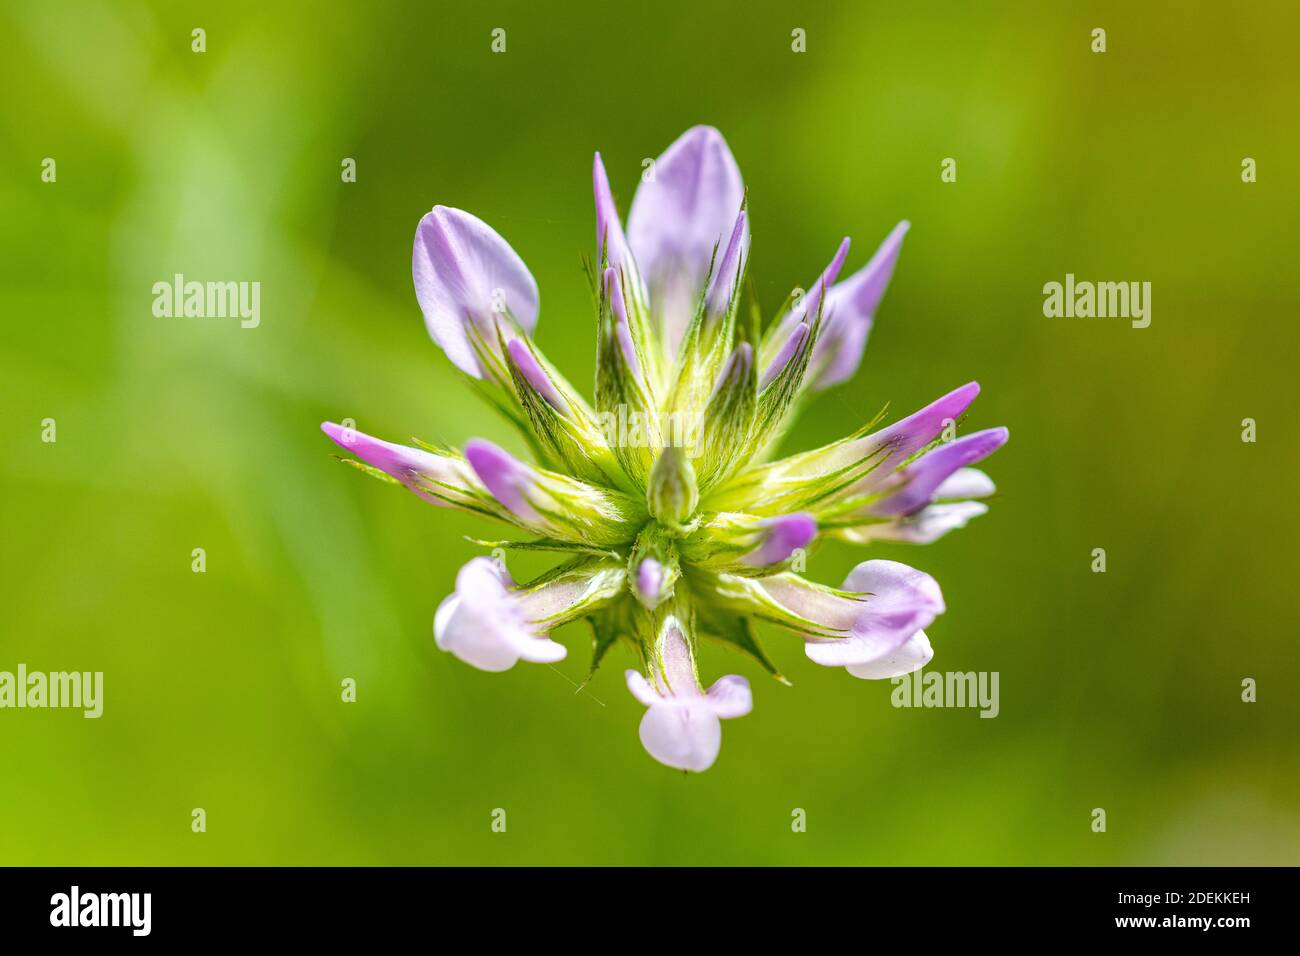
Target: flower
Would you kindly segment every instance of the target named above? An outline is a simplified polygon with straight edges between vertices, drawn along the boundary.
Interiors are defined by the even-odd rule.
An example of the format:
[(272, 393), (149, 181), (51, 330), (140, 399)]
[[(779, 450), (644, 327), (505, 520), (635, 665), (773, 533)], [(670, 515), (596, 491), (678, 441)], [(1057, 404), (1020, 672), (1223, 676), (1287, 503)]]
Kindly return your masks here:
[(720, 719), (744, 716), (752, 709), (752, 695), (747, 679), (737, 675), (729, 675), (717, 680), (706, 693), (700, 686), (688, 642), (678, 621), (670, 615), (662, 624), (653, 663), (648, 663), (649, 680), (638, 671), (629, 669), (625, 673), (628, 688), (634, 697), (648, 708), (640, 726), (640, 738), (647, 751), (664, 765), (682, 770), (701, 771), (709, 768), (717, 757), (721, 744)]
[(567, 653), (549, 631), (568, 622), (587, 620), (593, 635), (592, 673), (616, 643), (629, 644), (643, 666), (626, 672), (629, 692), (646, 707), (639, 735), (649, 755), (669, 767), (699, 772), (714, 764), (721, 746), (721, 720), (747, 715), (753, 704), (747, 679), (729, 674), (704, 690), (697, 673), (698, 648), (705, 638), (732, 646), (784, 682), (755, 633), (754, 621), (766, 621), (801, 637), (809, 660), (868, 680), (898, 677), (925, 665), (934, 655), (926, 630), (946, 608), (938, 584), (928, 574), (891, 560), (858, 563), (838, 589), (814, 583), (799, 574), (821, 540), (930, 542), (985, 512), (994, 483), (974, 466), (1008, 440), (1005, 428), (955, 434), (979, 387), (972, 381), (891, 425), (780, 459), (772, 452), (809, 396), (853, 376), (910, 224), (896, 225), (868, 262), (841, 281), (851, 244), (844, 238), (811, 288), (798, 293), (764, 332), (750, 308), (740, 308), (750, 240), (750, 210), (738, 166), (719, 132), (695, 126), (666, 149), (637, 191), (624, 229), (600, 154), (595, 155), (596, 257), (588, 269), (597, 313), (597, 367), (591, 403), (547, 360), (532, 337), (539, 311), (538, 287), (517, 253), (490, 226), (468, 213), (439, 205), (419, 221), (413, 252), (414, 288), (430, 334), (452, 362), (507, 416), (533, 454), (529, 462), (486, 440), (473, 439), (461, 450), (386, 442), (330, 422), (321, 427), (350, 457), (342, 460), (435, 504), (466, 510), (507, 525), (528, 538), (483, 544), (561, 553), (568, 559), (527, 585), (516, 585), (498, 559), (470, 559), (434, 617), (437, 646), (483, 671), (506, 670), (521, 660), (553, 664)]
[(595, 600), (603, 590), (621, 591), (624, 572), (619, 568), (589, 566), (581, 574), (560, 574), (526, 589), (519, 589), (504, 568), (495, 560), (480, 556), (467, 563), (457, 575), (455, 592), (442, 601), (435, 615), (434, 630), (437, 646), (485, 672), (507, 670), (521, 659), (549, 664), (563, 659), (567, 652), (564, 646), (549, 639), (541, 628), (572, 618), (575, 610)]

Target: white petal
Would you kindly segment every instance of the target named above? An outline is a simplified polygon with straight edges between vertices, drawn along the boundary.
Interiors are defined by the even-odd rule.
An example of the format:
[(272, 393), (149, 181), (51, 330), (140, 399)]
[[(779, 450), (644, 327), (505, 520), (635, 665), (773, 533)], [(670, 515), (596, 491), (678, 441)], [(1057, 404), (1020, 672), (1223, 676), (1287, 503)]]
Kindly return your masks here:
[(446, 643), (450, 622), (460, 602), (458, 594), (452, 593), (443, 599), (436, 610), (434, 622), (435, 641), (441, 650), (448, 651)]
[(927, 544), (932, 543), (951, 531), (965, 526), (968, 521), (987, 512), (989, 506), (977, 501), (959, 501), (947, 503), (930, 505), (911, 517), (901, 520), (866, 526), (863, 530), (869, 538), (917, 544)]
[(652, 706), (660, 702), (662, 698), (641, 673), (628, 668), (625, 672), (625, 677), (628, 689), (633, 696), (643, 705)]
[(455, 593), (439, 604), (434, 621), (435, 641), (440, 648), (479, 669), (496, 672), (507, 670), (521, 659), (537, 662), (553, 662), (564, 658), (567, 649), (543, 635), (536, 635), (528, 625), (522, 607), (506, 588), (514, 582), (499, 562), (484, 556), (470, 560), (458, 573)]
[(872, 662), (845, 666), (846, 670), (855, 677), (866, 679), (888, 679), (911, 673), (928, 663), (933, 657), (933, 650), (926, 634), (919, 630), (913, 637), (891, 654)]
[(567, 654), (567, 648), (545, 635), (537, 635), (521, 629), (512, 629), (503, 635), (513, 646), (522, 660), (538, 663), (554, 663), (564, 659)]
[(995, 493), (996, 489), (993, 481), (984, 471), (971, 467), (965, 467), (957, 470), (940, 484), (934, 493), (934, 497), (941, 500), (954, 499), (967, 499), (987, 497)]
[(720, 751), (721, 729), (719, 717), (702, 698), (665, 700), (651, 706), (642, 719), (639, 730), (640, 739), (651, 756), (667, 766), (684, 770), (703, 771), (712, 765)]
[(444, 600), (435, 616), (435, 640), (439, 647), (474, 667), (488, 672), (500, 672), (510, 669), (519, 659), (520, 655), (514, 643), (505, 636), (491, 614), (484, 614), (482, 608), (467, 604), (461, 599), (450, 605)]
[(740, 675), (727, 675), (715, 682), (706, 693), (706, 699), (717, 716), (724, 719), (740, 717), (750, 713), (752, 709), (752, 694), (748, 680)]

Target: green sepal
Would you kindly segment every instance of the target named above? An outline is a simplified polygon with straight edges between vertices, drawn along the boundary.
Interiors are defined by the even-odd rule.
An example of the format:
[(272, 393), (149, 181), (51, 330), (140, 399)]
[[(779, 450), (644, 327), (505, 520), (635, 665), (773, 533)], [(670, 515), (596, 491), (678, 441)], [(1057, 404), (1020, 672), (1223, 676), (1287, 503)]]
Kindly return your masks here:
[(630, 637), (630, 629), (627, 622), (627, 601), (616, 603), (589, 615), (586, 619), (592, 630), (592, 661), (584, 685), (591, 680), (608, 652), (618, 641), (620, 637)]
[(583, 401), (530, 341), (524, 343), (569, 407), (569, 415), (562, 414), (533, 386), (510, 355), (503, 337), (501, 345), (516, 396), (529, 422), (534, 444), (540, 443), (545, 449), (544, 459), (558, 462), (571, 474), (590, 482), (636, 491), (637, 487), (628, 482), (623, 470), (606, 444)]
[(335, 460), (352, 467), (369, 476), (393, 485), (402, 486), (401, 482), (391, 475), (375, 467), (358, 460), (338, 455), (332, 455)]
[(733, 615), (703, 606), (698, 609), (697, 621), (701, 634), (735, 648), (755, 661), (776, 680), (787, 686), (792, 686), (790, 681), (778, 670), (759, 641), (749, 618), (742, 615)]
[(698, 459), (699, 484), (702, 493), (727, 477), (747, 462), (735, 451), (748, 445), (756, 414), (758, 378), (751, 345), (743, 343), (732, 352), (705, 410), (701, 434), (701, 452)]

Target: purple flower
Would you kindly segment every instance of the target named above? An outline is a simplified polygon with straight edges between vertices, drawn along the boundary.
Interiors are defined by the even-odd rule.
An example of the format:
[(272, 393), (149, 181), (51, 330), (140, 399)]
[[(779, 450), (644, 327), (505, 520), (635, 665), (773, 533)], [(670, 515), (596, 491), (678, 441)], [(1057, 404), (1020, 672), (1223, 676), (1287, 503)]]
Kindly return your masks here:
[(899, 222), (869, 261), (845, 277), (851, 244), (844, 238), (816, 280), (758, 334), (744, 303), (751, 223), (741, 173), (720, 133), (706, 126), (688, 130), (646, 170), (624, 226), (600, 154), (592, 162), (597, 235), (591, 276), (597, 332), (596, 388), (590, 400), (572, 386), (533, 340), (540, 300), (533, 277), (506, 241), (470, 213), (438, 205), (418, 223), (412, 278), (430, 334), (450, 359), (518, 430), (530, 461), (480, 438), (457, 450), (389, 443), (330, 422), (322, 426), (355, 466), (434, 503), (498, 521), (523, 538), (492, 545), (564, 555), (553, 569), (517, 586), (500, 560), (477, 557), (465, 564), (434, 618), (435, 644), (473, 666), (498, 672), (523, 661), (554, 663), (566, 656), (551, 630), (584, 620), (594, 633), (593, 671), (616, 644), (625, 644), (642, 666), (626, 672), (629, 690), (646, 708), (639, 736), (652, 757), (671, 767), (698, 772), (714, 764), (721, 747), (721, 720), (748, 714), (753, 701), (747, 679), (729, 674), (705, 689), (697, 674), (700, 642), (721, 641), (779, 678), (753, 626), (759, 620), (798, 635), (810, 661), (868, 679), (896, 678), (925, 665), (935, 654), (927, 632), (946, 608), (938, 585), (928, 574), (892, 560), (865, 560), (835, 589), (801, 575), (822, 540), (930, 542), (985, 512), (994, 483), (974, 466), (1007, 442), (1006, 428), (966, 432), (963, 423), (980, 388), (972, 381), (894, 423), (780, 459), (771, 456), (809, 394), (845, 381), (855, 373), (909, 226)]

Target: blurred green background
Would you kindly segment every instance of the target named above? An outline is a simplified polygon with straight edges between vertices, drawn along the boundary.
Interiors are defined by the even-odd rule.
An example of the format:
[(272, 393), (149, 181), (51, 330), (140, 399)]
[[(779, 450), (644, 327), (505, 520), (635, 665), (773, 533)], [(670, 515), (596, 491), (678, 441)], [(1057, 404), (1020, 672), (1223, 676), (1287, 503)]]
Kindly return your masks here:
[[(1300, 863), (1300, 671), (1296, 651), (1297, 180), (1300, 16), (1287, 4), (788, 4), (288, 3), (5, 3), (2, 11), (0, 461), (0, 669), (103, 670), (106, 712), (0, 711), (0, 864), (1104, 864)], [(721, 758), (709, 773), (690, 777), (655, 764), (636, 740), (642, 709), (623, 687), (623, 649), (575, 696), (590, 659), (585, 625), (557, 632), (571, 653), (560, 665), (481, 674), (433, 647), (432, 612), (488, 527), (341, 468), (317, 423), (348, 417), (380, 437), (519, 442), (461, 383), (425, 332), (410, 281), (410, 245), (418, 217), (437, 202), (475, 211), (519, 250), (543, 290), (539, 343), (576, 383), (591, 382), (594, 324), (579, 257), (594, 248), (590, 155), (600, 148), (625, 214), (644, 159), (700, 121), (724, 131), (751, 189), (754, 284), (767, 314), (814, 276), (846, 233), (855, 269), (900, 217), (914, 223), (858, 378), (814, 403), (788, 446), (811, 447), (851, 430), (889, 401), (900, 415), (973, 378), (985, 387), (965, 427), (1010, 426), (1012, 443), (987, 463), (1001, 490), (990, 514), (930, 548), (877, 547), (939, 579), (950, 610), (932, 629), (937, 669), (1000, 671), (1001, 714), (891, 708), (889, 687), (808, 663), (796, 639), (771, 633), (767, 647), (796, 686), (783, 688), (728, 650), (708, 648), (703, 673), (745, 673), (756, 688), (753, 715), (726, 724)], [(1082, 279), (1152, 281), (1153, 324), (1043, 318), (1041, 286), (1069, 272)], [(262, 282), (261, 323), (152, 317), (152, 284), (173, 275)], [(837, 584), (864, 552), (836, 545), (814, 555), (809, 576)], [(957, 158), (958, 182), (940, 183), (942, 158)], [(1258, 703), (1240, 702), (1242, 678), (1258, 680)], [(1090, 52), (1092, 28), (1108, 30), (1108, 52)], [(358, 702), (340, 703), (342, 678), (358, 681)], [(1108, 833), (1090, 831), (1092, 808), (1107, 809)], [(494, 27), (507, 29), (507, 53), (489, 52)], [(191, 833), (192, 807), (207, 810), (207, 833)], [(1258, 183), (1240, 181), (1245, 156), (1258, 160)], [(206, 29), (207, 53), (190, 52), (192, 28)], [(57, 183), (41, 182), (42, 158), (57, 159)], [(342, 158), (356, 158), (357, 182), (340, 182)], [(1258, 420), (1258, 442), (1240, 441), (1244, 417)], [(39, 440), (44, 418), (57, 419), (57, 444)], [(190, 572), (194, 547), (207, 549), (207, 573)], [(1090, 573), (1096, 547), (1107, 549), (1108, 573)], [(806, 29), (807, 53), (790, 52), (793, 28)], [(792, 809), (807, 811), (807, 833), (791, 832)], [(489, 829), (496, 807), (508, 811), (506, 834)], [(515, 558), (516, 577), (543, 565)]]

